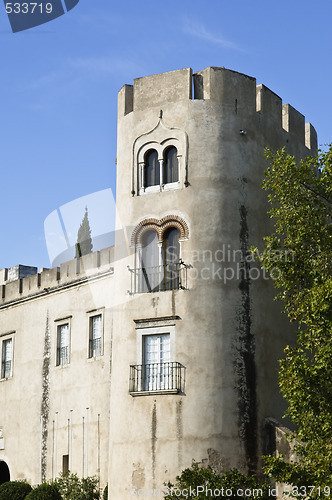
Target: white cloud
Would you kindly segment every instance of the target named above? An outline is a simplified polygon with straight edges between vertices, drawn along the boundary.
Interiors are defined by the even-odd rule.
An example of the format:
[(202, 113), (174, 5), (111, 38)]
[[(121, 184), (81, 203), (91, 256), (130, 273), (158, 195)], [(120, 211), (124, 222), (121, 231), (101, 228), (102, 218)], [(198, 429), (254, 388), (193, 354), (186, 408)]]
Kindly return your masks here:
[(208, 31), (204, 25), (200, 23), (194, 22), (188, 19), (185, 19), (183, 25), (183, 31), (187, 34), (214, 44), (222, 46), (224, 48), (235, 50), (243, 50), (235, 44), (233, 42), (222, 37), (218, 33), (218, 35)]

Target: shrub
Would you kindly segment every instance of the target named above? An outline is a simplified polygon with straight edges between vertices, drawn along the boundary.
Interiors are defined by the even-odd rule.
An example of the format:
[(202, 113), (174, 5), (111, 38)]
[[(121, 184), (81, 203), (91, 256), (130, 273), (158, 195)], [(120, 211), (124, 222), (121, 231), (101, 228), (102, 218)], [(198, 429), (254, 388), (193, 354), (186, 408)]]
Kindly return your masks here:
[(98, 479), (95, 477), (79, 478), (78, 474), (68, 473), (60, 475), (60, 477), (55, 480), (55, 484), (56, 484), (64, 500), (99, 500), (100, 496), (98, 485)]
[[(180, 499), (188, 499), (194, 498), (198, 500), (206, 499), (209, 495), (212, 498), (226, 497), (235, 500), (252, 499), (269, 500), (270, 495), (269, 484), (267, 480), (259, 481), (254, 475), (245, 475), (235, 469), (223, 472), (220, 475), (213, 471), (211, 467), (205, 468), (201, 468), (197, 463), (193, 462), (192, 466), (182, 471), (181, 475), (177, 476), (175, 485), (170, 483), (165, 488), (165, 493), (164, 498), (167, 500), (173, 500), (175, 496)], [(214, 497), (210, 492), (212, 491)]]
[(32, 489), (30, 485), (26, 482), (22, 481), (10, 481), (4, 483), (0, 485), (0, 500), (24, 500), (29, 493)]
[(103, 500), (108, 500), (108, 484), (107, 484), (103, 492)]
[(31, 491), (27, 496), (25, 500), (62, 500), (62, 497), (60, 493), (56, 484), (52, 483), (50, 484), (46, 483), (42, 483)]

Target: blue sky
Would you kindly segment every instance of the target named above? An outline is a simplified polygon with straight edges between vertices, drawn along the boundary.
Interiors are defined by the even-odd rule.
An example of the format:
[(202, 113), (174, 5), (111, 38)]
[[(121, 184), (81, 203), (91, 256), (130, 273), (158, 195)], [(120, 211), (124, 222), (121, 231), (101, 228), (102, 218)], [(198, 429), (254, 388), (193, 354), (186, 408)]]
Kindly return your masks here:
[[(222, 66), (256, 77), (258, 83), (263, 83), (304, 114), (317, 130), (320, 144), (332, 143), (331, 52), (331, 29), (332, 5), (330, 1), (286, 0), (213, 0), (143, 1), (80, 0), (79, 4), (67, 14), (39, 27), (13, 34), (3, 4), (0, 5), (0, 56), (1, 60), (0, 99), (1, 239), (0, 268), (21, 264), (48, 267), (50, 263), (44, 236), (44, 220), (60, 207), (82, 197), (77, 214), (77, 230), (84, 213), (84, 207), (91, 194), (111, 188), (115, 192), (116, 124), (117, 91), (126, 83), (131, 84), (134, 78), (187, 67), (197, 71), (209, 66)], [(109, 228), (111, 216), (104, 212), (105, 227)]]

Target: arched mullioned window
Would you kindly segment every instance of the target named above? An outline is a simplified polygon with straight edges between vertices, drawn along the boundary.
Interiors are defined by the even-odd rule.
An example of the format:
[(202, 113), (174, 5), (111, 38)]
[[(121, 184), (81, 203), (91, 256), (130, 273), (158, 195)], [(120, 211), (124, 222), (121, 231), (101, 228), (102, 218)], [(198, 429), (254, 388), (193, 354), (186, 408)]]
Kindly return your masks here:
[(129, 269), (132, 274), (131, 293), (137, 293), (170, 290), (180, 289), (186, 288), (188, 267), (182, 260), (180, 254), (180, 242), (189, 238), (189, 229), (186, 221), (176, 215), (168, 215), (160, 219), (152, 218), (143, 220), (137, 225), (132, 234), (131, 241), (136, 248), (135, 265), (134, 269)]
[(159, 144), (151, 148), (147, 146), (146, 151), (138, 154), (140, 192), (148, 192), (161, 191), (165, 189), (174, 189), (175, 187), (179, 187), (180, 173), (180, 163), (181, 153), (180, 155), (176, 146), (168, 143), (168, 145), (163, 145)]
[[(168, 126), (163, 120), (161, 113), (157, 124), (149, 131), (145, 131), (134, 140), (132, 150), (132, 173), (131, 192), (132, 196), (154, 193), (170, 190), (179, 189), (190, 186), (188, 178), (189, 172), (188, 158), (189, 142), (188, 134), (182, 129), (175, 126)], [(147, 162), (149, 154), (152, 150), (157, 152), (159, 164), (159, 182), (157, 178), (158, 172), (154, 176), (147, 175)], [(154, 167), (158, 167), (156, 163)]]
[(145, 154), (144, 163), (144, 188), (152, 186), (159, 185), (160, 183), (160, 166), (158, 158), (158, 154), (156, 150), (152, 149)]
[(164, 151), (163, 164), (163, 184), (167, 184), (179, 181), (178, 168), (178, 153), (176, 147), (170, 146)]

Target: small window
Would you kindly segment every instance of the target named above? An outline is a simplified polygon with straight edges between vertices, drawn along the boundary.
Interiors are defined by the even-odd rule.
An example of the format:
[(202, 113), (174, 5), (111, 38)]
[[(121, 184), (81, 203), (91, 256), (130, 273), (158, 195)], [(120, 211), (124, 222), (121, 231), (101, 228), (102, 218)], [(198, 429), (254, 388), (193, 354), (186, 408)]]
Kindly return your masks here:
[(2, 346), (2, 351), (1, 372), (1, 378), (3, 379), (10, 378), (12, 375), (12, 369), (13, 347), (13, 343), (12, 338), (4, 340), (3, 339)]
[(178, 180), (178, 163), (177, 150), (173, 145), (165, 150), (164, 156), (163, 175), (163, 184), (167, 184), (179, 181)]
[(67, 454), (62, 456), (62, 472), (63, 474), (67, 474), (69, 471), (69, 455)]
[(102, 314), (98, 314), (90, 317), (89, 322), (90, 320), (89, 331), (89, 358), (93, 358), (98, 357), (102, 355)]
[(56, 365), (61, 366), (69, 364), (69, 323), (57, 326), (57, 354)]
[(158, 158), (158, 154), (156, 150), (150, 150), (145, 154), (144, 171), (144, 188), (157, 185), (161, 184), (160, 183), (160, 166)]

